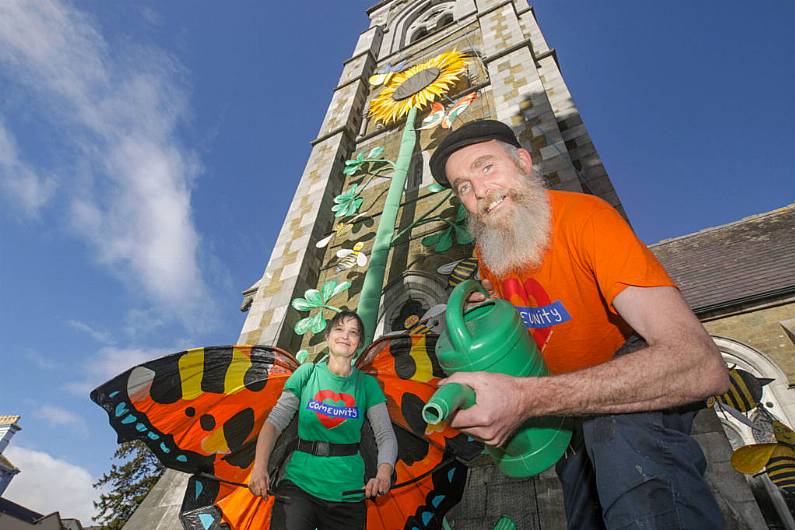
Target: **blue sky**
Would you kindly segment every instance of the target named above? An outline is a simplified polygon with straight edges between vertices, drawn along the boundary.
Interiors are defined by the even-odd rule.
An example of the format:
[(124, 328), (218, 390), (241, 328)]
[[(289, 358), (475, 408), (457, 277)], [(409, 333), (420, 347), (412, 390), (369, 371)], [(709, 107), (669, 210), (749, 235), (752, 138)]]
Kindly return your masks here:
[[(21, 470), (5, 495), (36, 510), (89, 519), (93, 494), (89, 484), (108, 468), (116, 440), (104, 413), (87, 399), (89, 389), (138, 362), (190, 346), (234, 343), (243, 324), (240, 293), (261, 275), (344, 62), (368, 24), (364, 10), (375, 2), (236, 2), (222, 6), (205, 2), (19, 2), (0, 3), (0, 300), (1, 367), (0, 414), (22, 414), (21, 429), (5, 453)], [(556, 48), (565, 79), (637, 232), (648, 244), (793, 203), (791, 163), (795, 49), (788, 24), (795, 16), (795, 4), (788, 2), (600, 2), (547, 0), (533, 3), (549, 45)]]

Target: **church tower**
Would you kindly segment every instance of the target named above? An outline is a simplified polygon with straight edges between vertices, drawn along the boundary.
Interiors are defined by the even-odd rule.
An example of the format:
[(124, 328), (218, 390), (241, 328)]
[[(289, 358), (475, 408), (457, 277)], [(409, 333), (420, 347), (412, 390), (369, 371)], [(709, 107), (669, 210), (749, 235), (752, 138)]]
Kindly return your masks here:
[[(461, 207), (449, 193), (435, 186), (427, 162), (444, 135), (473, 119), (492, 118), (508, 124), (531, 155), (548, 187), (597, 195), (625, 213), (564, 81), (554, 48), (550, 47), (527, 0), (383, 0), (368, 10), (370, 25), (359, 37), (350, 58), (346, 60), (263, 276), (243, 294), (246, 317), (237, 343), (275, 345), (298, 354), (300, 359), (311, 358), (324, 351), (323, 331), (335, 308), (361, 309), (370, 270), (378, 260), (379, 227), (385, 218), (391, 224), (372, 317), (375, 336), (410, 329), (446, 300), (453, 285), (477, 274), (472, 256), (473, 246)], [(464, 499), (448, 516), (455, 528), (490, 528), (492, 514), (509, 514), (520, 528), (565, 528), (561, 491), (552, 471), (524, 481), (507, 481), (489, 464), (472, 471)], [(187, 477), (169, 469), (124, 529), (179, 528), (178, 513)], [(402, 163), (406, 183), (398, 190), (394, 222), (387, 215), (392, 177)], [(427, 91), (431, 96), (408, 117), (400, 111), (402, 103)], [(434, 86), (447, 79), (444, 89), (434, 93)], [(414, 137), (406, 153), (406, 135)]]

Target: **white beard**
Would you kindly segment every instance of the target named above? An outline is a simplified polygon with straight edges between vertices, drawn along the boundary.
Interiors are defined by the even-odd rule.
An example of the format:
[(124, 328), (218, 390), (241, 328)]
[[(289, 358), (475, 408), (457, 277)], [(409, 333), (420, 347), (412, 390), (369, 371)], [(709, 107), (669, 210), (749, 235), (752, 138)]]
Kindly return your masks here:
[(500, 214), (494, 218), (484, 212), (485, 205), (493, 202), (495, 194), (491, 193), (484, 199), (478, 203), (478, 213), (469, 215), (469, 229), (476, 239), (481, 258), (487, 267), (498, 276), (529, 267), (539, 266), (542, 257), (548, 246), (551, 227), (551, 209), (548, 197), (542, 181), (535, 171), (531, 176), (519, 168), (520, 173), (525, 177), (523, 188), (509, 190), (508, 194), (510, 211), (496, 213)]

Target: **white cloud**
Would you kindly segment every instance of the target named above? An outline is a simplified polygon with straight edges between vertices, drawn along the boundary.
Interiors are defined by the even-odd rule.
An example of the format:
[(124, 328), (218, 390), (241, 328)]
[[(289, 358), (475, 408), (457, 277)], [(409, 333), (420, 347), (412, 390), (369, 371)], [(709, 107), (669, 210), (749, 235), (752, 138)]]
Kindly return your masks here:
[(104, 344), (108, 344), (113, 343), (112, 336), (109, 332), (97, 330), (88, 324), (77, 320), (67, 320), (68, 324), (75, 329), (85, 333), (98, 342)]
[(12, 445), (3, 452), (21, 472), (15, 476), (4, 493), (5, 498), (45, 515), (58, 510), (62, 518), (72, 517), (77, 518), (86, 526), (91, 523), (91, 518), (95, 513), (92, 502), (100, 496), (91, 485), (95, 481), (86, 469), (54, 457), (46, 453)]
[(168, 323), (168, 317), (161, 312), (153, 309), (144, 310), (138, 309), (130, 309), (125, 316), (123, 329), (126, 336), (132, 339), (143, 335), (148, 332), (161, 328)]
[(59, 367), (59, 363), (53, 359), (46, 356), (35, 350), (31, 350), (26, 353), (25, 357), (30, 361), (38, 368), (44, 370), (54, 370)]
[(17, 206), (27, 217), (36, 217), (44, 205), (51, 197), (56, 187), (54, 179), (39, 175), (33, 167), (19, 160), (17, 146), (12, 134), (0, 120), (0, 192), (7, 194), (12, 200), (12, 204)]
[(85, 362), (83, 374), (80, 379), (68, 382), (64, 387), (71, 393), (82, 396), (88, 395), (94, 388), (134, 366), (178, 350), (179, 349), (151, 349), (134, 347), (122, 348), (109, 346), (101, 348), (92, 358)]
[(52, 405), (41, 405), (36, 412), (36, 415), (46, 421), (50, 426), (58, 428), (62, 427), (66, 427), (78, 433), (83, 437), (88, 437), (88, 427), (84, 418), (64, 408)]
[[(0, 70), (5, 70), (5, 76), (31, 95), (66, 140), (77, 157), (66, 165), (76, 174), (60, 174), (62, 195), (69, 207), (71, 229), (92, 248), (98, 261), (158, 306), (170, 309), (195, 330), (208, 324), (207, 289), (199, 263), (200, 238), (192, 220), (190, 186), (202, 169), (194, 152), (180, 144), (176, 128), (189, 117), (189, 89), (183, 67), (164, 51), (124, 41), (120, 44), (106, 41), (90, 18), (68, 4), (44, 0), (32, 3), (21, 0), (0, 2)], [(52, 184), (30, 169), (18, 194), (31, 197), (29, 209), (42, 208)]]

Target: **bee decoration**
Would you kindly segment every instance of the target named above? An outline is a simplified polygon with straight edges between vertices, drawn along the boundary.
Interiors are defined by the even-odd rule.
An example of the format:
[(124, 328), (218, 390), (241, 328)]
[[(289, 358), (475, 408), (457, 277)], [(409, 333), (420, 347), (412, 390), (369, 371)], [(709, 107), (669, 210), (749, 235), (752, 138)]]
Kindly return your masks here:
[(438, 304), (428, 309), (421, 317), (416, 314), (411, 314), (405, 318), (403, 323), (404, 329), (391, 332), (386, 335), (408, 334), (413, 335), (441, 334), (445, 322), (444, 315), (446, 308), (446, 304)]
[(448, 276), (448, 287), (453, 288), (462, 282), (468, 279), (480, 279), (478, 273), (477, 258), (473, 256), (471, 257), (459, 260), (440, 266), (437, 270), (438, 274)]
[(727, 406), (741, 412), (746, 413), (756, 408), (762, 399), (763, 387), (773, 381), (773, 379), (763, 378), (758, 378), (748, 372), (735, 367), (729, 370), (730, 382), (730, 389), (724, 394), (708, 398), (707, 405), (711, 407), (717, 402), (721, 405)]
[(776, 442), (759, 444), (746, 445), (735, 450), (731, 458), (731, 464), (739, 473), (752, 474), (766, 473), (775, 486), (789, 493), (795, 493), (795, 432), (779, 420), (773, 419), (772, 424)]
[(357, 242), (352, 249), (341, 249), (335, 254), (340, 260), (336, 266), (337, 273), (353, 268), (355, 266), (364, 267), (368, 261), (367, 257), (363, 251), (364, 244), (361, 242)]

